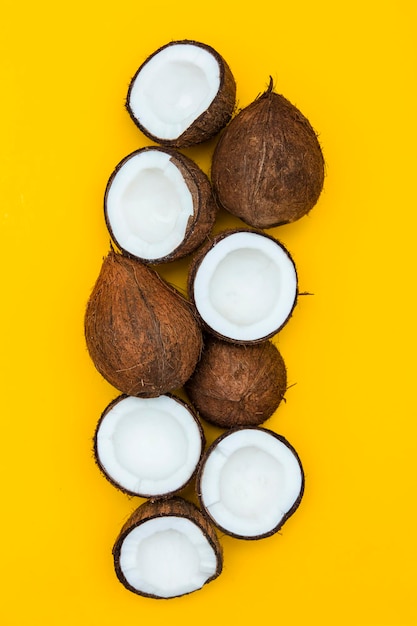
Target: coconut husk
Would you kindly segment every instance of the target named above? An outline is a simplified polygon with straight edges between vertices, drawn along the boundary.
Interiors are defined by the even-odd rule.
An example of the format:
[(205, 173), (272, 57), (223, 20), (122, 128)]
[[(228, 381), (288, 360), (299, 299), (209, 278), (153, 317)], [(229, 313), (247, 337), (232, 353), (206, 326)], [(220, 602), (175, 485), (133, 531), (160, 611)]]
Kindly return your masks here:
[(147, 146), (128, 155), (118, 164), (108, 180), (104, 197), (104, 213), (106, 225), (113, 242), (118, 249), (130, 256), (134, 256), (119, 243), (114, 235), (111, 223), (108, 217), (107, 206), (107, 197), (114, 178), (118, 172), (129, 159), (139, 153), (158, 150), (169, 155), (171, 160), (181, 173), (192, 197), (193, 209), (193, 214), (189, 219), (184, 237), (180, 245), (168, 255), (155, 259), (150, 259), (142, 257), (135, 257), (149, 264), (165, 263), (180, 259), (188, 255), (200, 246), (208, 237), (215, 222), (218, 208), (212, 189), (211, 184), (207, 176), (193, 160), (175, 149), (163, 148), (156, 146)]
[(113, 551), (114, 565), (116, 574), (120, 582), (128, 589), (134, 593), (158, 599), (159, 597), (148, 593), (144, 593), (130, 585), (126, 579), (120, 566), (120, 554), (123, 542), (126, 537), (134, 528), (143, 523), (156, 518), (167, 516), (179, 517), (188, 519), (198, 526), (215, 552), (217, 560), (217, 568), (214, 574), (207, 580), (205, 584), (209, 583), (221, 574), (223, 566), (223, 550), (216, 533), (215, 527), (208, 518), (199, 509), (196, 505), (178, 496), (174, 496), (166, 500), (149, 500), (140, 505), (131, 515), (122, 528), (114, 544)]
[[(135, 125), (151, 140), (162, 145), (178, 148), (184, 148), (199, 144), (212, 138), (224, 128), (230, 120), (234, 112), (236, 100), (236, 82), (229, 66), (223, 57), (213, 48), (206, 44), (192, 40), (186, 40), (173, 41), (159, 48), (151, 54), (147, 58), (141, 65), (130, 82), (126, 102), (126, 108)], [(145, 64), (163, 49), (179, 44), (189, 44), (203, 48), (213, 55), (219, 65), (220, 83), (218, 92), (208, 108), (179, 136), (173, 139), (166, 139), (158, 137), (151, 133), (135, 116), (129, 105), (130, 94), (135, 80)]]
[(250, 225), (261, 228), (267, 228), (296, 221), (308, 213), (316, 204), (323, 188), (325, 171), (323, 154), (316, 133), (307, 118), (285, 97), (274, 92), (272, 78), (268, 89), (253, 102), (237, 114), (223, 132), (213, 154), (211, 172), (212, 183), (219, 203), (224, 208)]
[(222, 428), (232, 428), (238, 426), (256, 426), (264, 422), (273, 415), (283, 399), (287, 386), (287, 372), (283, 357), (276, 346), (269, 341), (247, 346), (234, 344), (207, 336), (201, 358), (192, 376), (186, 383), (186, 391), (192, 403), (203, 419)]
[(166, 393), (181, 387), (193, 372), (202, 350), (202, 333), (192, 305), (176, 290), (165, 282), (153, 269), (138, 261), (119, 254), (112, 250), (104, 260), (101, 270), (88, 302), (85, 315), (85, 339), (90, 356), (95, 366), (102, 376), (119, 391), (128, 395), (150, 397)]

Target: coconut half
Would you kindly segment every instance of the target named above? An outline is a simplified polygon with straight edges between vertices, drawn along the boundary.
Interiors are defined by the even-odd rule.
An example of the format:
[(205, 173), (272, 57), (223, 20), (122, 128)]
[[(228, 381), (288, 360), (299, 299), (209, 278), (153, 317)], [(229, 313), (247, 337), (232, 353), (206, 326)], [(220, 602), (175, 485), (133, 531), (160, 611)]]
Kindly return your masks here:
[(209, 233), (214, 223), (217, 209), (208, 177), (191, 159), (174, 150), (155, 147), (146, 147), (130, 154), (117, 165), (107, 184), (104, 201), (104, 209), (106, 224), (114, 243), (124, 252), (145, 262), (158, 263), (174, 260), (185, 256), (193, 251), (202, 243)]
[(236, 92), (236, 84), (230, 68), (220, 54), (209, 45), (190, 40), (181, 40), (168, 43), (151, 54), (138, 69), (131, 82), (128, 90), (126, 106), (131, 118), (144, 134), (159, 144), (180, 147), (187, 147), (209, 139), (219, 132), (231, 118), (235, 106)]
[(198, 478), (198, 492), (202, 508), (209, 516), (217, 527), (227, 534), (244, 539), (261, 539), (277, 532), (298, 507), (304, 491), (304, 472), (299, 458), (293, 447), (281, 436), (270, 430), (259, 427), (239, 428), (226, 432), (215, 440), (207, 451), (200, 467)]
[(160, 497), (170, 495), (184, 488), (194, 475), (202, 453), (204, 444), (204, 435), (201, 425), (190, 407), (178, 398), (171, 395), (164, 395), (154, 398), (141, 398), (123, 395), (119, 397), (106, 408), (101, 417), (97, 426), (94, 438), (94, 449), (96, 461), (106, 478), (117, 487), (126, 493), (143, 497)]
[(195, 505), (181, 498), (176, 497), (163, 501), (149, 501), (139, 506), (123, 527), (113, 549), (114, 562), (116, 574), (121, 583), (129, 590), (140, 595), (155, 598), (173, 598), (194, 592), (219, 576), (223, 567), (222, 550), (212, 523), (203, 515)]
[(189, 294), (206, 328), (218, 337), (235, 342), (249, 343), (262, 341), (274, 335), (283, 327), (290, 317), (297, 301), (297, 274), (295, 265), (289, 253), (283, 245), (272, 237), (263, 233), (241, 229), (231, 231), (224, 231), (216, 237), (196, 255), (190, 269), (188, 280)]

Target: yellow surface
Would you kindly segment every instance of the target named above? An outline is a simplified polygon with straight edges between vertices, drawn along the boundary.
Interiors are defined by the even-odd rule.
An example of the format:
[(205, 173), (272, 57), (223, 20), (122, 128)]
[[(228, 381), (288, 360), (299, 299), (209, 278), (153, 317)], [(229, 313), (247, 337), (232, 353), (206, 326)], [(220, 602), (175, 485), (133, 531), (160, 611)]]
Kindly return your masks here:
[[(416, 13), (414, 0), (332, 2), (325, 0), (246, 5), (214, 1), (204, 6), (189, 2), (120, 2), (14, 3), (2, 2), (0, 36), (1, 307), (1, 585), (0, 620), (1, 626), (153, 624), (253, 624), (265, 621), (294, 626), (410, 626), (416, 624), (416, 335), (415, 331), (416, 209)], [(326, 189), (312, 213), (295, 224), (271, 231), (289, 247), (298, 265), (301, 290), (315, 294), (301, 298), (293, 318), (277, 339), (289, 371), (287, 400), (267, 424), (290, 440), (301, 456), (306, 472), (306, 493), (300, 508), (277, 536), (253, 543), (222, 537), (225, 562), (223, 576), (197, 593), (170, 601), (146, 600), (125, 590), (115, 578), (110, 550), (121, 525), (138, 502), (119, 493), (99, 474), (92, 457), (91, 440), (100, 412), (117, 393), (97, 374), (86, 352), (83, 335), (83, 310), (110, 241), (102, 217), (102, 196), (107, 179), (116, 163), (135, 148), (150, 144), (133, 125), (123, 106), (129, 80), (146, 55), (169, 40), (190, 37), (211, 44), (225, 56), (237, 80), (239, 106), (247, 105), (274, 78), (278, 90), (297, 105), (318, 131), (327, 163)], [(186, 151), (208, 171), (211, 145)], [(168, 278), (182, 285), (187, 263), (164, 269)], [(219, 228), (234, 221), (222, 215)]]

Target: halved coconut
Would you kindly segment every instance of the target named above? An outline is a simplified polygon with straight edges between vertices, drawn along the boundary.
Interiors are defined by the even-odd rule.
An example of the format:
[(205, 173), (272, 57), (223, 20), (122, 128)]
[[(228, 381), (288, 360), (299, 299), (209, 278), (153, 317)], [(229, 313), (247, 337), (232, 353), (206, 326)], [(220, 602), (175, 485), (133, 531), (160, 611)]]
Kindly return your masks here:
[(151, 54), (138, 69), (129, 86), (126, 104), (127, 109), (132, 119), (144, 134), (158, 143), (178, 147), (187, 147), (209, 139), (219, 132), (231, 118), (235, 106), (236, 92), (236, 84), (230, 68), (220, 54), (209, 45), (190, 40), (181, 40), (168, 43)]
[(217, 208), (208, 177), (191, 159), (174, 150), (164, 149), (157, 147), (146, 147), (130, 154), (117, 165), (107, 184), (104, 202), (104, 208), (106, 224), (114, 243), (124, 252), (145, 262), (156, 263), (170, 261), (183, 257), (196, 249), (206, 238), (214, 224)]
[(189, 294), (206, 328), (215, 335), (227, 340), (244, 343), (250, 343), (262, 341), (274, 335), (283, 327), (290, 317), (297, 300), (297, 274), (295, 265), (287, 249), (271, 236), (264, 233), (242, 229), (221, 232), (196, 255), (190, 270), (188, 281)]
[(198, 493), (202, 507), (218, 528), (227, 534), (241, 539), (261, 539), (277, 532), (298, 507), (304, 491), (304, 472), (299, 458), (293, 447), (281, 436), (270, 430), (259, 427), (252, 428), (238, 428), (225, 433), (215, 440), (206, 453), (200, 468), (198, 478)]
[(222, 550), (212, 523), (203, 515), (195, 505), (181, 498), (176, 497), (167, 500), (149, 501), (139, 506), (123, 527), (113, 549), (114, 562), (116, 574), (121, 583), (129, 590), (140, 595), (155, 598), (173, 598), (194, 592), (219, 576), (223, 565)]
[(160, 497), (170, 495), (185, 487), (194, 475), (202, 453), (205, 439), (201, 425), (190, 406), (178, 398), (168, 394), (153, 398), (142, 398), (123, 395), (115, 399), (104, 411), (97, 426), (94, 438), (94, 450), (97, 463), (104, 474), (116, 487), (129, 494), (144, 497)]

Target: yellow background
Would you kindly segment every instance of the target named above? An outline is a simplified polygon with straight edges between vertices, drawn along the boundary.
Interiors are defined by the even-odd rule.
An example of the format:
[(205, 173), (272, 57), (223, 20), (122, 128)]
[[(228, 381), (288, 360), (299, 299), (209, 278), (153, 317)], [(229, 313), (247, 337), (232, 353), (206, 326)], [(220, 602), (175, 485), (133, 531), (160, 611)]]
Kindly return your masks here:
[[(1, 349), (1, 583), (0, 622), (2, 626), (151, 624), (252, 624), (266, 621), (290, 625), (409, 626), (417, 623), (416, 592), (416, 280), (416, 12), (414, 0), (332, 2), (328, 0), (235, 4), (217, 0), (205, 5), (188, 2), (73, 2), (69, 4), (2, 0), (0, 56)], [(97, 373), (87, 355), (83, 335), (84, 307), (110, 243), (102, 215), (102, 197), (108, 177), (118, 161), (136, 148), (150, 144), (131, 121), (123, 106), (130, 77), (148, 54), (171, 39), (192, 38), (209, 43), (225, 56), (237, 80), (239, 106), (245, 106), (266, 88), (271, 74), (278, 90), (300, 108), (318, 131), (327, 163), (326, 187), (314, 211), (295, 224), (271, 230), (290, 250), (298, 266), (300, 289), (315, 295), (301, 297), (293, 318), (277, 339), (290, 375), (286, 401), (266, 425), (288, 438), (300, 454), (306, 473), (306, 492), (300, 508), (277, 536), (257, 542), (223, 538), (225, 566), (220, 578), (190, 596), (167, 601), (148, 600), (126, 591), (115, 578), (110, 550), (121, 525), (139, 502), (115, 491), (95, 467), (90, 446), (100, 411), (118, 394)], [(186, 151), (208, 172), (213, 143)], [(162, 269), (168, 279), (183, 285), (187, 262)], [(218, 228), (235, 222), (221, 214)]]

